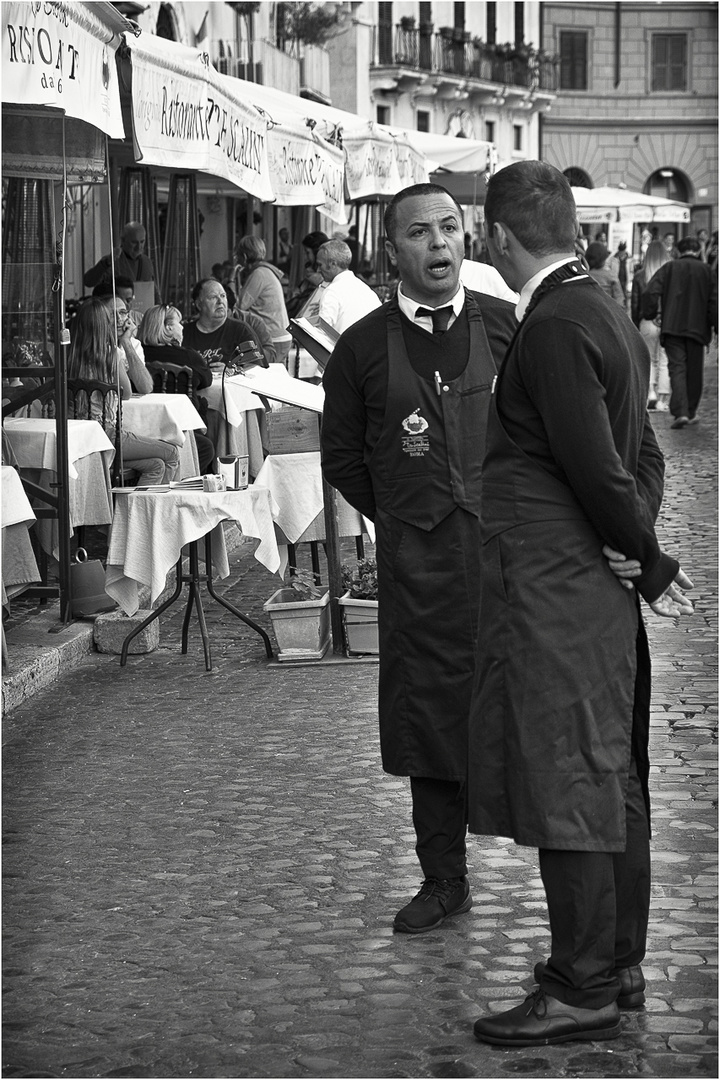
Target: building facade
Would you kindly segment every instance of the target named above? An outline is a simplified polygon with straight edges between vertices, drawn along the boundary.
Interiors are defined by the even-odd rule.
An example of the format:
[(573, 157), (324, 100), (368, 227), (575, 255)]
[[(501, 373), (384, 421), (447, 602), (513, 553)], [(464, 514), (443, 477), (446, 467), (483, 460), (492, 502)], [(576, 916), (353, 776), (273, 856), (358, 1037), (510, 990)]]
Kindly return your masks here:
[(333, 105), (391, 126), (494, 143), (501, 165), (517, 159), (539, 156), (539, 118), (554, 100), (557, 66), (555, 58), (539, 50), (541, 3), (484, 2), (406, 2), (343, 3), (341, 23), (327, 45), (330, 58), (330, 85)]
[(558, 92), (550, 113), (540, 120), (539, 156), (565, 172), (576, 187), (616, 186), (686, 202), (691, 206), (691, 223), (674, 228), (677, 236), (718, 229), (718, 120), (717, 7), (716, 3), (676, 2), (569, 3), (547, 1), (541, 4), (541, 47), (560, 56)]

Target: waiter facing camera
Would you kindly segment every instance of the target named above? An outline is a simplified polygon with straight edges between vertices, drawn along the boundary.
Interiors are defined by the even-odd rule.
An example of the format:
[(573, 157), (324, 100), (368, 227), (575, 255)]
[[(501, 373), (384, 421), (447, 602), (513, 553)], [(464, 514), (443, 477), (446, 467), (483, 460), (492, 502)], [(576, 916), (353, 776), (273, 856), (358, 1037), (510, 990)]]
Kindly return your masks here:
[(488, 406), (496, 371), (516, 326), (510, 303), (464, 289), (458, 280), (464, 253), (462, 212), (450, 193), (436, 184), (421, 184), (404, 189), (391, 200), (385, 215), (386, 251), (401, 278), (396, 297), (348, 328), (339, 339), (324, 374), (325, 401), (322, 434), (322, 459), (325, 476), (356, 509), (375, 522), (379, 586), (379, 716), (382, 759), (385, 772), (409, 777), (417, 852), (424, 879), (419, 892), (395, 917), (394, 930), (414, 934), (430, 931), (471, 907), (465, 849), (468, 716), (473, 676), (478, 604), (480, 480)]

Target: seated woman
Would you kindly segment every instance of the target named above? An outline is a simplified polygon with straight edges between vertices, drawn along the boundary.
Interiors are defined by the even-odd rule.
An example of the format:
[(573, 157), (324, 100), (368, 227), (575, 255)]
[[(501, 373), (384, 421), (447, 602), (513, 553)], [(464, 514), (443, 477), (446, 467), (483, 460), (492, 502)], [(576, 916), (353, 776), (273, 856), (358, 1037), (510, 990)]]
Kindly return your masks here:
[[(212, 371), (202, 356), (194, 350), (182, 346), (183, 327), (181, 312), (173, 306), (157, 305), (148, 309), (143, 316), (138, 329), (138, 337), (143, 346), (146, 364), (155, 363), (189, 367), (193, 370), (192, 398), (197, 404), (196, 390), (212, 385)], [(198, 431), (194, 431), (201, 474), (216, 472), (216, 455), (213, 441)]]
[[(132, 390), (125, 368), (122, 351), (115, 347), (111, 312), (101, 299), (91, 297), (82, 304), (72, 325), (72, 335), (68, 361), (68, 378), (72, 380), (94, 380), (117, 386), (123, 399), (131, 398)], [(166, 483), (175, 478), (179, 465), (178, 447), (164, 441), (140, 437), (131, 432), (121, 431), (122, 458), (126, 466), (140, 472), (138, 483), (142, 485)], [(109, 437), (115, 442), (118, 401), (117, 392), (108, 391), (105, 409), (97, 394), (92, 394), (89, 400), (83, 395), (76, 405), (75, 419), (96, 419), (103, 424)], [(84, 415), (78, 415), (77, 407), (84, 408)]]

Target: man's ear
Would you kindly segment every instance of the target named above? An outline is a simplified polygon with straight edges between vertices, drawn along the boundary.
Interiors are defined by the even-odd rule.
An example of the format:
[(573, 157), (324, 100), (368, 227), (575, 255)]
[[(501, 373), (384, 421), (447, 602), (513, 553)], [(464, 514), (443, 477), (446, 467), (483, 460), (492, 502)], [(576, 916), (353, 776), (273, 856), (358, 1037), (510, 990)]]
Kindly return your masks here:
[(510, 232), (502, 223), (494, 222), (492, 228), (492, 237), (497, 250), (502, 256), (506, 256), (508, 252)]
[(397, 260), (395, 247), (393, 243), (389, 240), (385, 240), (385, 250), (392, 265), (397, 267)]

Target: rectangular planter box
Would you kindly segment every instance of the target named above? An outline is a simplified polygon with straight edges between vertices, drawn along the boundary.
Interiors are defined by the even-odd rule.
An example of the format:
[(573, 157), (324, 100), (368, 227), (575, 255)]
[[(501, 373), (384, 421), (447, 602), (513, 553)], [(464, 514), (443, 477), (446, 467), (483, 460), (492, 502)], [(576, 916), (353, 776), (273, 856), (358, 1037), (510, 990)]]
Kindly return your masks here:
[(264, 610), (269, 613), (279, 650), (278, 661), (307, 660), (320, 660), (329, 648), (331, 632), (329, 600), (329, 592), (325, 592), (320, 599), (300, 600), (296, 591), (288, 586), (276, 591), (264, 604)]
[(348, 591), (338, 601), (342, 611), (347, 656), (372, 655), (379, 655), (378, 622), (378, 601), (357, 599), (351, 598)]

